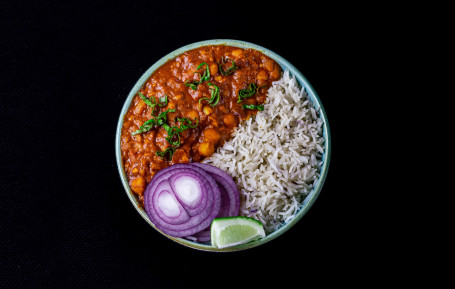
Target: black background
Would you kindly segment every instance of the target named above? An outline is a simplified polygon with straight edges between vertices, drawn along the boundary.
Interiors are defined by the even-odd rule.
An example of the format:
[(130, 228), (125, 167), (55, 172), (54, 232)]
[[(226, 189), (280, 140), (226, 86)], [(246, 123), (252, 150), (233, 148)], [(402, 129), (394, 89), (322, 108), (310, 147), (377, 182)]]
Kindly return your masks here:
[[(390, 47), (381, 40), (389, 35), (378, 23), (375, 7), (363, 7), (329, 6), (321, 8), (295, 7), (293, 3), (257, 4), (222, 2), (127, 1), (98, 3), (11, 1), (0, 4), (1, 90), (0, 235), (0, 288), (251, 288), (260, 288), (272, 283), (287, 287), (292, 282), (303, 283), (312, 280), (324, 284), (335, 281), (339, 284), (375, 284), (395, 273), (390, 269), (376, 270), (379, 262), (387, 256), (387, 239), (380, 231), (381, 223), (374, 211), (380, 190), (370, 181), (374, 174), (367, 165), (381, 160), (374, 150), (375, 137), (370, 133), (378, 124), (374, 117), (375, 91), (370, 86)], [(117, 171), (114, 148), (115, 131), (121, 108), (133, 84), (152, 64), (171, 51), (194, 42), (218, 38), (243, 40), (263, 46), (277, 53), (295, 65), (315, 88), (327, 112), (332, 135), (333, 152), (328, 177), (319, 198), (305, 217), (285, 234), (266, 244), (246, 251), (227, 253), (214, 253), (197, 251), (172, 242), (155, 231), (138, 215), (126, 196)]]

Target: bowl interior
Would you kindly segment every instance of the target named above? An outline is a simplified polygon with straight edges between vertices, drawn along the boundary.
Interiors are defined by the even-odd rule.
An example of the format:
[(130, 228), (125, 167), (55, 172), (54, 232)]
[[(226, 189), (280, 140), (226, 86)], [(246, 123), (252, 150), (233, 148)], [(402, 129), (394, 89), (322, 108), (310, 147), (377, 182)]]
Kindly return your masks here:
[[(221, 39), (198, 42), (184, 46), (170, 53), (163, 57), (149, 68), (138, 80), (131, 90), (122, 108), (118, 122), (115, 141), (116, 160), (121, 180), (129, 199), (141, 216), (153, 227), (159, 232), (168, 238), (185, 246), (204, 251), (237, 251), (255, 247), (270, 241), (284, 233), (300, 220), (310, 208), (317, 198), (321, 190), (327, 175), (330, 160), (331, 148), (331, 140), (329, 127), (326, 113), (318, 96), (309, 82), (294, 66), (282, 57), (275, 53), (265, 48), (252, 43), (237, 40)], [(300, 86), (304, 88), (308, 95), (316, 110), (318, 110), (323, 121), (323, 135), (325, 139), (325, 151), (322, 158), (323, 162), (319, 180), (315, 187), (306, 197), (301, 208), (293, 219), (287, 223), (283, 225), (277, 230), (267, 235), (266, 237), (246, 244), (220, 249), (215, 248), (208, 244), (194, 242), (183, 238), (177, 238), (169, 236), (163, 233), (158, 229), (154, 225), (149, 219), (144, 209), (140, 208), (139, 203), (130, 188), (125, 173), (124, 173), (120, 147), (121, 133), (121, 129), (123, 125), (123, 117), (126, 113), (135, 95), (156, 69), (168, 61), (189, 50), (208, 45), (225, 45), (243, 48), (250, 48), (259, 51), (273, 59), (281, 66), (283, 70), (288, 70), (292, 76), (295, 76)]]

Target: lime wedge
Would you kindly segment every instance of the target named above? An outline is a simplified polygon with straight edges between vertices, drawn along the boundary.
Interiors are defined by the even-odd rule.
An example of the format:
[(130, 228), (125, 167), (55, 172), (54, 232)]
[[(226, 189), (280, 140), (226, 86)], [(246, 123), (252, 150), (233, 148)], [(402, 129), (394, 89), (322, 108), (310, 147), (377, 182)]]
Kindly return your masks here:
[(265, 237), (265, 232), (262, 223), (255, 219), (247, 217), (239, 216), (237, 217), (232, 217), (218, 218), (214, 219), (211, 225), (211, 238), (212, 246), (218, 248), (225, 248), (242, 244)]

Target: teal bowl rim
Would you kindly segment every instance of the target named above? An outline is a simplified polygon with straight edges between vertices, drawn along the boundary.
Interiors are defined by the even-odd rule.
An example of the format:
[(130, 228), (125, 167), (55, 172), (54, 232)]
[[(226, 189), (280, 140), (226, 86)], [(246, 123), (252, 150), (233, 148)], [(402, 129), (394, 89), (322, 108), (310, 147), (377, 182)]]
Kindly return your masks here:
[[(147, 70), (139, 79), (128, 94), (121, 111), (116, 130), (115, 145), (115, 150), (117, 166), (123, 186), (129, 199), (142, 218), (161, 234), (170, 239), (178, 243), (191, 248), (204, 251), (226, 252), (233, 251), (239, 251), (259, 246), (273, 240), (287, 231), (299, 221), (308, 211), (315, 202), (321, 191), (327, 176), (330, 161), (331, 151), (331, 135), (326, 112), (318, 95), (310, 83), (296, 67), (279, 55), (266, 48), (246, 41), (226, 39), (217, 39), (201, 41), (186, 45), (171, 52), (160, 59)], [(325, 150), (323, 156), (323, 165), (320, 172), (320, 177), (315, 187), (306, 197), (302, 206), (292, 220), (285, 224), (275, 231), (269, 234), (264, 238), (248, 243), (232, 247), (221, 249), (215, 248), (206, 243), (198, 243), (182, 238), (178, 238), (169, 236), (160, 231), (149, 219), (144, 209), (140, 208), (139, 203), (130, 188), (125, 173), (124, 173), (120, 147), (121, 137), (121, 129), (123, 125), (123, 118), (130, 106), (133, 98), (139, 90), (152, 74), (156, 70), (166, 62), (189, 50), (208, 45), (225, 45), (249, 49), (255, 49), (270, 57), (279, 63), (284, 70), (288, 70), (291, 76), (295, 76), (300, 86), (304, 87), (307, 94), (316, 110), (319, 110), (323, 123), (323, 135), (325, 138)]]

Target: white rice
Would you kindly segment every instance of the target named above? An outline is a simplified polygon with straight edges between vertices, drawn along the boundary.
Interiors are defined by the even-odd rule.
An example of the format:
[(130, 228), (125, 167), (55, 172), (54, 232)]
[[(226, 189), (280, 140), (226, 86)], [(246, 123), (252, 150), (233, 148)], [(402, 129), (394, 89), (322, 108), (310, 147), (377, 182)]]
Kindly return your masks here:
[(299, 87), (295, 77), (290, 77), (289, 71), (285, 71), (282, 78), (278, 81), (274, 82), (268, 93), (267, 99), (263, 111), (259, 111), (256, 116), (242, 123), (234, 133), (232, 138), (221, 147), (209, 158), (204, 161), (228, 172), (237, 183), (241, 197), (240, 215), (252, 217), (262, 222), (267, 233), (277, 230), (282, 224), (290, 221), (300, 209), (304, 199), (311, 191), (317, 182), (322, 164), (322, 155), (324, 151), (324, 139), (322, 135), (323, 122), (307, 97), (307, 93)]

